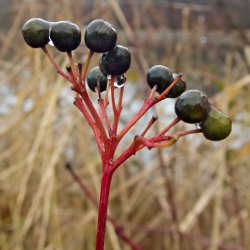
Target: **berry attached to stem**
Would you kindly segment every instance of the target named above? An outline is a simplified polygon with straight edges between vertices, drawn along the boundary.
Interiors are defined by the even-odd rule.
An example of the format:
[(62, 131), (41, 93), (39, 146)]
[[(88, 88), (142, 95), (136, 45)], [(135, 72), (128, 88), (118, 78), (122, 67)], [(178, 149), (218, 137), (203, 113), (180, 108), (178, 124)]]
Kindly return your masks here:
[(106, 90), (107, 86), (107, 76), (103, 74), (99, 67), (98, 66), (93, 68), (89, 71), (89, 72), (87, 76), (87, 83), (90, 89), (94, 92), (95, 92), (96, 88), (99, 88), (99, 91), (102, 92)]
[(70, 52), (74, 50), (80, 45), (81, 39), (81, 31), (79, 27), (75, 24), (71, 22), (65, 21), (62, 21), (58, 22), (52, 23), (51, 31), (50, 33), (50, 37), (54, 45), (59, 51), (64, 52)]
[(86, 27), (85, 35), (84, 37), (86, 46), (92, 51), (95, 52), (102, 53), (107, 52), (114, 48), (116, 44), (117, 38), (117, 33), (113, 26), (109, 23), (101, 19), (97, 19), (88, 24), (87, 29)]
[(200, 125), (201, 128), (203, 133), (204, 137), (209, 140), (216, 141), (222, 140), (229, 136), (231, 132), (232, 128), (232, 123), (228, 116), (223, 113), (223, 112), (216, 110), (213, 106), (207, 117)]
[(106, 53), (102, 54), (102, 56), (99, 63), (100, 63), (100, 68), (108, 75), (118, 76), (123, 74), (129, 69), (131, 62), (131, 56), (129, 51), (126, 47), (119, 45), (118, 44), (115, 48)]
[(155, 65), (149, 69), (146, 76), (148, 85), (152, 89), (155, 85), (157, 86), (156, 91), (161, 94), (171, 83), (174, 79), (172, 74), (169, 68), (165, 66), (161, 65)]
[(47, 21), (40, 18), (33, 18), (25, 22), (25, 23), (22, 28), (22, 34), (25, 41), (30, 47), (35, 48), (41, 48), (45, 47), (48, 43), (50, 39), (49, 36), (49, 29), (50, 23)]
[(175, 104), (175, 111), (177, 116), (183, 121), (187, 123), (198, 123), (203, 121), (208, 115), (208, 114), (211, 109), (211, 105), (208, 100), (207, 96), (202, 92), (197, 90), (189, 90), (180, 95)]

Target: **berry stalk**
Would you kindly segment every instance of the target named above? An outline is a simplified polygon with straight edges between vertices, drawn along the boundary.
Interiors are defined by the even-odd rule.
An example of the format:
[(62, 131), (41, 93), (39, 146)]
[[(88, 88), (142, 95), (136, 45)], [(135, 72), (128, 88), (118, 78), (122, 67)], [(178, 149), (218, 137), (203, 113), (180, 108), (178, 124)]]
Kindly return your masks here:
[(112, 161), (108, 161), (106, 166), (105, 164), (104, 169), (105, 169), (102, 174), (101, 186), (100, 193), (99, 203), (98, 216), (97, 228), (96, 239), (96, 250), (102, 250), (104, 249), (104, 245), (106, 228), (108, 205), (110, 189), (112, 178), (113, 172), (109, 170), (111, 169), (113, 165)]

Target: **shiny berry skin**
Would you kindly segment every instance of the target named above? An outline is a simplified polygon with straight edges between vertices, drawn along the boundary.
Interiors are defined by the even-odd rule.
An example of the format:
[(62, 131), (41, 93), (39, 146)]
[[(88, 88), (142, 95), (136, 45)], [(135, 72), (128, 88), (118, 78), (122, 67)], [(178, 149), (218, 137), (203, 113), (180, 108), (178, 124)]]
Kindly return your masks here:
[(174, 79), (172, 74), (169, 68), (165, 66), (161, 65), (155, 65), (148, 70), (146, 75), (147, 81), (148, 84), (151, 89), (156, 85), (157, 87), (156, 91), (159, 93), (162, 93), (171, 83)]
[(115, 48), (107, 52), (102, 54), (102, 56), (100, 60), (100, 67), (104, 73), (105, 72), (108, 75), (118, 76), (123, 74), (129, 69), (131, 62), (131, 56), (129, 51), (126, 47), (119, 45), (118, 44)]
[(107, 52), (114, 48), (116, 44), (117, 38), (117, 33), (114, 27), (108, 22), (101, 19), (97, 19), (88, 24), (88, 25), (85, 32), (85, 36), (84, 37), (86, 46), (92, 51), (95, 52), (102, 53)]
[(211, 109), (211, 105), (208, 100), (207, 96), (202, 92), (197, 90), (188, 90), (179, 96), (175, 104), (175, 112), (178, 117), (183, 121), (187, 123), (199, 123), (205, 120), (208, 115), (208, 114)]
[(231, 132), (232, 128), (232, 123), (230, 119), (223, 112), (219, 111), (212, 107), (212, 108), (207, 117), (200, 125), (201, 128), (203, 133), (204, 137), (209, 140), (216, 141), (222, 140), (229, 136)]
[(120, 87), (124, 85), (126, 81), (126, 77), (123, 73), (123, 75), (117, 76), (116, 81), (117, 86)]
[(22, 34), (25, 41), (30, 47), (35, 48), (40, 48), (45, 47), (48, 43), (50, 39), (49, 38), (49, 29), (50, 23), (47, 21), (40, 18), (33, 18), (25, 22), (25, 23), (22, 28)]
[(107, 76), (104, 74), (103, 73), (98, 66), (93, 68), (92, 68), (89, 72), (87, 76), (87, 83), (90, 89), (94, 92), (95, 92), (95, 90), (98, 85), (98, 80), (99, 82), (100, 92), (102, 92), (106, 90), (107, 86)]
[[(170, 90), (166, 96), (167, 97), (172, 98), (176, 98), (182, 94), (186, 89), (186, 85), (185, 80), (184, 82), (181, 78)], [(173, 77), (175, 78), (178, 76), (175, 74), (173, 74)]]
[(71, 22), (67, 21), (59, 21), (61, 22), (56, 22), (52, 23), (51, 28), (50, 37), (54, 45), (59, 51), (64, 52), (70, 52), (74, 50), (80, 45), (81, 39), (81, 31), (79, 27), (75, 24)]

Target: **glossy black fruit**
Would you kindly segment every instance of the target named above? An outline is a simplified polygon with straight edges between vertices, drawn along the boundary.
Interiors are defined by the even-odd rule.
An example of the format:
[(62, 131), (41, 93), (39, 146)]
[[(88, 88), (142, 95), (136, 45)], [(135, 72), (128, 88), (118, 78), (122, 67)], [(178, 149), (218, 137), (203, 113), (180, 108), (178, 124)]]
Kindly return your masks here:
[(101, 19), (97, 19), (88, 24), (87, 28), (86, 29), (84, 39), (85, 37), (85, 43), (86, 45), (91, 51), (96, 52), (102, 53), (107, 52), (114, 48), (116, 44), (117, 38), (117, 33), (113, 26), (109, 23)]
[(103, 73), (98, 66), (93, 68), (89, 71), (89, 72), (87, 76), (87, 83), (90, 89), (95, 92), (95, 90), (99, 83), (100, 92), (102, 92), (106, 90), (107, 86), (107, 76), (104, 74)]
[(25, 22), (25, 23), (22, 28), (22, 34), (24, 39), (27, 44), (33, 48), (38, 48), (45, 47), (49, 41), (49, 29), (50, 23), (47, 21), (40, 18), (33, 18)]
[(171, 83), (174, 79), (172, 74), (169, 68), (162, 65), (155, 65), (149, 69), (146, 75), (147, 81), (148, 84), (151, 89), (156, 85), (157, 87), (156, 91), (159, 93), (162, 93)]
[(64, 52), (71, 52), (71, 51), (76, 49), (80, 44), (81, 40), (81, 31), (79, 27), (75, 24), (67, 21), (59, 21), (61, 22), (56, 22), (52, 23), (51, 28), (50, 37), (54, 45), (59, 51)]
[(118, 87), (120, 87), (124, 85), (126, 81), (126, 77), (123, 73), (123, 75), (117, 76), (116, 81), (117, 88)]
[(131, 56), (129, 51), (126, 47), (119, 45), (116, 46), (116, 47), (109, 51), (103, 54), (100, 60), (100, 67), (102, 71), (108, 75), (118, 76), (123, 74), (129, 69), (131, 62)]
[(199, 123), (205, 120), (208, 115), (208, 114), (211, 109), (211, 105), (208, 100), (207, 96), (202, 92), (197, 90), (189, 90), (180, 95), (175, 104), (175, 111), (177, 116), (182, 120), (187, 123)]
[(232, 128), (232, 123), (230, 119), (224, 113), (219, 111), (214, 108), (212, 108), (207, 117), (200, 125), (202, 129), (203, 134), (207, 140), (217, 141), (222, 140), (229, 136), (231, 132)]
[[(186, 89), (186, 85), (185, 80), (184, 82), (181, 78), (170, 90), (166, 96), (167, 97), (172, 98), (176, 98), (182, 94)], [(175, 74), (173, 74), (173, 76), (175, 79), (177, 75)]]

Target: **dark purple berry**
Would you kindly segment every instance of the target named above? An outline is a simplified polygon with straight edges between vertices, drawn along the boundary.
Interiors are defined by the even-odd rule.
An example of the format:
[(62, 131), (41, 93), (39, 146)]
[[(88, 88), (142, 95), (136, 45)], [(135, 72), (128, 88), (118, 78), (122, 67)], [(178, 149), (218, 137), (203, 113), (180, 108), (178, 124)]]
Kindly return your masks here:
[(107, 76), (104, 74), (103, 73), (98, 66), (93, 68), (89, 71), (89, 72), (87, 76), (87, 83), (90, 89), (95, 92), (96, 91), (96, 87), (99, 87), (100, 92), (102, 92), (106, 90), (107, 86)]
[(25, 22), (25, 23), (22, 28), (22, 34), (25, 41), (30, 47), (35, 48), (40, 48), (45, 47), (48, 43), (50, 39), (49, 38), (49, 29), (50, 23), (47, 21), (40, 18), (33, 18)]
[(162, 93), (171, 83), (174, 79), (172, 74), (169, 68), (165, 66), (161, 65), (155, 65), (149, 69), (146, 76), (148, 85), (152, 89), (155, 85), (157, 86), (156, 90), (158, 93)]
[(198, 123), (204, 121), (208, 115), (210, 110), (211, 110), (211, 105), (208, 100), (207, 96), (202, 92), (197, 90), (188, 90), (179, 96), (175, 104), (175, 111), (177, 116), (183, 121), (187, 123)]
[(129, 69), (131, 62), (131, 56), (129, 51), (126, 47), (119, 45), (116, 46), (116, 47), (111, 50), (107, 52), (102, 54), (102, 56), (100, 60), (100, 67), (105, 74), (109, 75), (118, 76), (123, 74)]
[(61, 22), (56, 22), (52, 23), (51, 31), (50, 33), (50, 37), (54, 45), (59, 51), (64, 52), (70, 52), (74, 50), (80, 45), (81, 39), (81, 31), (79, 27), (75, 24), (67, 21), (59, 21)]
[(117, 33), (113, 26), (109, 23), (101, 19), (97, 19), (88, 24), (88, 25), (85, 32), (85, 43), (86, 45), (91, 51), (96, 52), (102, 53), (107, 52), (114, 48), (116, 44), (117, 38)]

